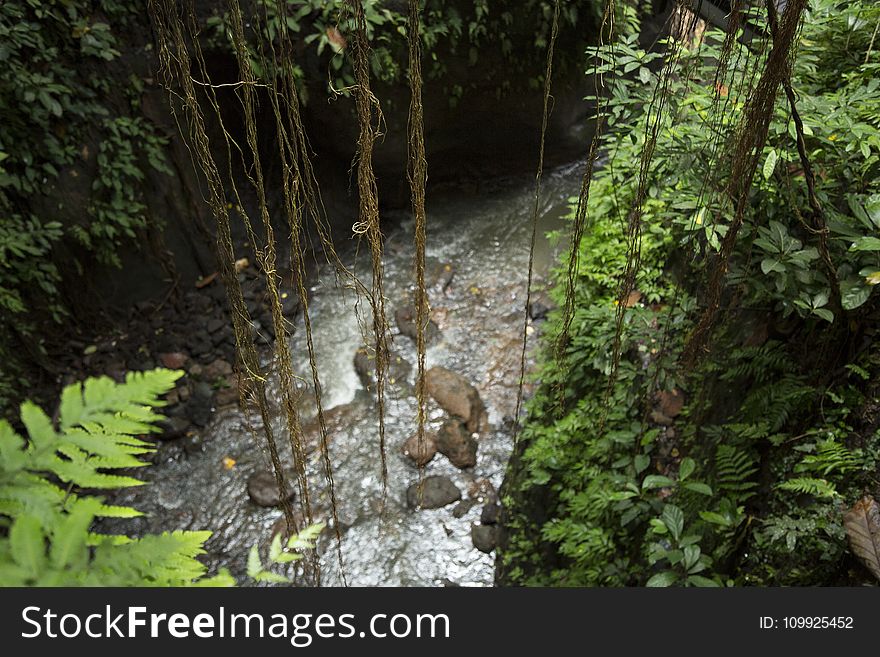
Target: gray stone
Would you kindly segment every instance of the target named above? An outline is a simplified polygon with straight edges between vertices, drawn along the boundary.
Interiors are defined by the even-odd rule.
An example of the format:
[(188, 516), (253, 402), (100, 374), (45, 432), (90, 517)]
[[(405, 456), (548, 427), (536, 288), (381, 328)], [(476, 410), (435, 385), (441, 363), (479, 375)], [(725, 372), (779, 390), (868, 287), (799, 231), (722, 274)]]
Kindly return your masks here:
[(471, 536), (474, 547), (485, 553), (490, 553), (496, 548), (498, 537), (497, 527), (491, 525), (473, 524), (471, 530)]
[(410, 508), (434, 509), (446, 506), (461, 499), (461, 492), (450, 478), (443, 476), (433, 475), (425, 478), (422, 484), (421, 495), (419, 489), (419, 482), (415, 482), (408, 488), (406, 493), (407, 503)]
[[(252, 476), (247, 483), (247, 491), (250, 498), (255, 504), (265, 507), (272, 507), (280, 505), (282, 500), (274, 474), (264, 471)], [(287, 499), (292, 499), (294, 496), (294, 488), (290, 478), (288, 475), (286, 484), (287, 492)]]

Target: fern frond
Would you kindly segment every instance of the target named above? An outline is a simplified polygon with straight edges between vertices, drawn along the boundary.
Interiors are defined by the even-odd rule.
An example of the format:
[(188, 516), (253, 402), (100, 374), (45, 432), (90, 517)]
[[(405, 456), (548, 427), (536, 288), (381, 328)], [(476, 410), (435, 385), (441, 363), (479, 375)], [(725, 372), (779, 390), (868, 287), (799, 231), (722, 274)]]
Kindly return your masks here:
[(757, 483), (751, 479), (758, 472), (757, 458), (749, 452), (727, 445), (719, 445), (716, 452), (715, 467), (715, 485), (718, 490), (728, 496), (738, 504), (744, 503), (754, 494)]
[(833, 484), (824, 479), (811, 478), (807, 477), (798, 477), (786, 481), (778, 485), (778, 489), (819, 497), (833, 498), (839, 496), (839, 494)]

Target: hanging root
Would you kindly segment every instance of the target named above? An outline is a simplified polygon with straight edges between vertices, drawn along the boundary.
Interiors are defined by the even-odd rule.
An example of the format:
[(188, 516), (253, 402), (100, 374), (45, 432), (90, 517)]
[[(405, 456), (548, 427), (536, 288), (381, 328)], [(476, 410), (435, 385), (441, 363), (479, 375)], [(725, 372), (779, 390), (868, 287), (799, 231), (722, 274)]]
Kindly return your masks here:
[[(415, 222), (415, 260), (416, 284), (415, 300), (417, 335), (417, 375), (416, 380), (417, 418), (417, 448), (420, 455), (425, 453), (426, 400), (425, 395), (426, 345), (425, 332), (428, 321), (428, 300), (425, 287), (426, 213), (425, 204), (425, 190), (427, 178), (427, 163), (425, 149), (423, 120), (419, 0), (409, 0), (408, 11), (407, 37), (409, 54), (409, 79), (411, 95), (408, 124), (408, 178), (410, 183), (412, 208)], [(425, 467), (419, 459), (419, 503), (421, 498)]]
[(560, 0), (556, 0), (554, 4), (551, 33), (548, 45), (543, 94), (542, 120), (539, 143), (539, 155), (536, 175), (535, 196), (531, 225), (527, 279), (520, 360), (520, 370), (514, 419), (514, 444), (516, 444), (519, 434), (519, 419), (523, 402), (523, 391), (525, 379), (529, 313), (533, 275), (533, 269), (540, 201), (540, 193), (544, 166), (545, 138), (549, 119), (554, 52), (558, 33), (560, 6)]
[(387, 339), (388, 325), (386, 315), (383, 285), (382, 236), (379, 223), (378, 196), (376, 181), (372, 166), (372, 153), (378, 130), (373, 126), (373, 111), (377, 113), (381, 123), (381, 112), (378, 103), (370, 88), (369, 63), (369, 47), (364, 10), (361, 0), (348, 0), (355, 19), (354, 44), (354, 72), (356, 84), (354, 91), (360, 130), (358, 145), (358, 158), (359, 222), (355, 226), (355, 232), (365, 232), (370, 246), (372, 266), (372, 282), (370, 297), (374, 343), (382, 486), (382, 505), (384, 509), (387, 492), (387, 464), (385, 438), (385, 411), (384, 388), (389, 358)]
[[(586, 161), (569, 242), (569, 248), (561, 326), (554, 345), (554, 358), (560, 373), (557, 389), (557, 407), (561, 414), (565, 407), (565, 383), (569, 369), (569, 362), (566, 356), (575, 309), (575, 301), (580, 260), (580, 248), (586, 227), (592, 178), (596, 159), (607, 116), (608, 96), (604, 92), (605, 85), (604, 76), (598, 71), (601, 63), (600, 50), (605, 42), (607, 29), (608, 42), (614, 47), (614, 33), (613, 20), (615, 7), (614, 0), (607, 0), (599, 32), (599, 42), (594, 59), (593, 68), (594, 93), (597, 104), (597, 113), (595, 126)], [(604, 102), (599, 100), (604, 95)]]
[(795, 40), (808, 0), (790, 0), (773, 35), (773, 43), (762, 74), (753, 93), (749, 95), (738, 130), (730, 152), (731, 169), (727, 190), (735, 205), (735, 214), (722, 241), (720, 250), (711, 270), (706, 295), (706, 306), (688, 340), (682, 355), (682, 363), (687, 368), (692, 367), (705, 349), (719, 309), (724, 282), (739, 231), (742, 226), (752, 183), (767, 136), (778, 89), (789, 76)]
[[(260, 411), (267, 448), (270, 454), (277, 485), (284, 501), (281, 505), (290, 531), (297, 531), (297, 526), (292, 509), (287, 499), (285, 478), (269, 416), (264, 374), (261, 370), (255, 347), (251, 339), (252, 325), (234, 267), (234, 252), (222, 178), (210, 149), (203, 113), (197, 99), (190, 68), (190, 57), (187, 47), (187, 38), (192, 42), (192, 31), (187, 37), (185, 25), (178, 12), (178, 4), (172, 0), (148, 0), (148, 9), (153, 21), (162, 73), (169, 90), (179, 89), (179, 93), (172, 91), (172, 105), (175, 95), (182, 103), (189, 132), (191, 147), (198, 165), (204, 173), (208, 189), (208, 201), (217, 224), (217, 250), (221, 274), (227, 293), (236, 338), (237, 356), (245, 386), (252, 393)], [(192, 18), (191, 7), (188, 15)]]
[[(640, 266), (641, 248), (642, 214), (648, 186), (648, 175), (667, 103), (672, 76), (681, 53), (682, 44), (679, 39), (670, 38), (667, 42), (664, 58), (664, 65), (660, 72), (647, 113), (645, 129), (645, 144), (641, 153), (638, 184), (627, 218), (627, 255), (625, 268), (619, 283), (616, 303), (615, 324), (610, 371), (602, 405), (603, 410), (599, 421), (598, 434), (603, 434), (613, 391), (616, 384), (622, 349), (624, 321), (629, 297), (634, 291)], [(692, 30), (697, 18), (695, 14), (690, 27), (686, 29), (684, 23), (679, 26), (680, 32), (686, 34)], [(680, 0), (676, 3), (681, 11), (684, 6)], [(686, 12), (678, 11), (683, 20)]]

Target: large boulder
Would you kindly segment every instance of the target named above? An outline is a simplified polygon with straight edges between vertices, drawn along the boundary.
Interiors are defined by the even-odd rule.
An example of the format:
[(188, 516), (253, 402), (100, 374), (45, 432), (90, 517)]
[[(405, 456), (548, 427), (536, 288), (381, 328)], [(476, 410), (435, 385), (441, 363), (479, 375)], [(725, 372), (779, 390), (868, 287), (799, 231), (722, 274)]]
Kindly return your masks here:
[(438, 451), (449, 459), (452, 464), (459, 468), (475, 467), (478, 445), (476, 441), (461, 421), (453, 419), (445, 422), (438, 432), (436, 444)]
[(443, 476), (433, 475), (425, 478), (421, 484), (421, 491), (419, 490), (420, 484), (416, 482), (409, 486), (406, 493), (407, 504), (411, 508), (434, 509), (446, 506), (461, 499), (461, 492), (450, 478)]
[(449, 414), (461, 419), (468, 431), (472, 433), (480, 431), (485, 423), (485, 407), (476, 388), (467, 381), (463, 376), (442, 367), (433, 367), (426, 374), (426, 388), (429, 395)]

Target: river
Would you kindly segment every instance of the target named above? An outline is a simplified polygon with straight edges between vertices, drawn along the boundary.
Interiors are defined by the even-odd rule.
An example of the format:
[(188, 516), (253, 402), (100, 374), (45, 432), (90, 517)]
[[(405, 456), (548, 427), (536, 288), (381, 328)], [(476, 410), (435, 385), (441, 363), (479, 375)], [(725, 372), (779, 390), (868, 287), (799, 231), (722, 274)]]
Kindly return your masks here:
[[(413, 286), (413, 223), (407, 212), (383, 217), (387, 229), (384, 278), (395, 365), (392, 369), (386, 404), (388, 491), (383, 515), (376, 404), (358, 376), (353, 363), (356, 350), (364, 344), (363, 326), (369, 326), (368, 306), (351, 291), (338, 288), (330, 266), (319, 267), (311, 282), (310, 312), (324, 404), (330, 421), (330, 449), (340, 523), (345, 580), (355, 586), (492, 586), (495, 556), (478, 551), (471, 543), (471, 525), (480, 520), (480, 502), (458, 518), (452, 514), (455, 504), (435, 510), (414, 511), (406, 507), (405, 491), (418, 477), (417, 469), (401, 450), (401, 445), (415, 430), (416, 403), (413, 395), (416, 355), (414, 341), (396, 331), (394, 311), (406, 305)], [(449, 188), (432, 193), (428, 202), (428, 254), (431, 316), (440, 331), (427, 347), (427, 367), (442, 366), (464, 376), (478, 389), (488, 411), (490, 428), (480, 434), (476, 467), (460, 471), (439, 453), (426, 467), (426, 474), (450, 476), (464, 496), (482, 502), (499, 488), (512, 447), (508, 418), (514, 413), (519, 371), (523, 310), (535, 180), (523, 177), (479, 183), (466, 191)], [(255, 544), (265, 547), (281, 514), (278, 509), (258, 507), (247, 497), (247, 480), (268, 466), (267, 454), (254, 441), (256, 419), (235, 408), (220, 409), (203, 432), (203, 449), (196, 454), (178, 455), (140, 472), (150, 487), (125, 491), (115, 500), (145, 511), (146, 517), (135, 521), (137, 533), (182, 529), (213, 530), (205, 559), (212, 570), (226, 566), (242, 584), (250, 583), (245, 573), (248, 549)], [(542, 289), (561, 246), (544, 234), (564, 227), (569, 198), (578, 192), (580, 165), (570, 165), (544, 173), (535, 259), (535, 288)], [(316, 519), (328, 520), (328, 497), (319, 455), (313, 454), (307, 466)], [(323, 586), (342, 585), (333, 533), (328, 530), (319, 542)], [(368, 248), (351, 240), (339, 245), (340, 257), (368, 282), (370, 268)], [(310, 382), (301, 317), (292, 340), (295, 373)], [(276, 377), (269, 378), (276, 435), (283, 436)], [(302, 411), (305, 423), (315, 413), (311, 388), (303, 384)], [(432, 403), (429, 407), (431, 427), (438, 428), (445, 414)], [(268, 352), (266, 366), (273, 369)]]

